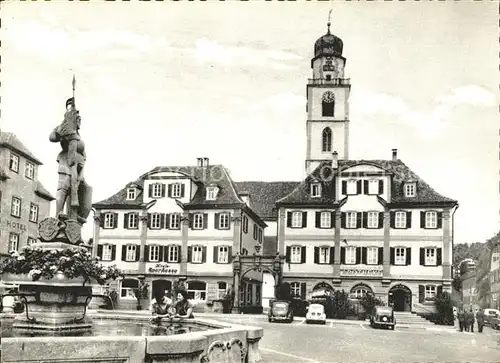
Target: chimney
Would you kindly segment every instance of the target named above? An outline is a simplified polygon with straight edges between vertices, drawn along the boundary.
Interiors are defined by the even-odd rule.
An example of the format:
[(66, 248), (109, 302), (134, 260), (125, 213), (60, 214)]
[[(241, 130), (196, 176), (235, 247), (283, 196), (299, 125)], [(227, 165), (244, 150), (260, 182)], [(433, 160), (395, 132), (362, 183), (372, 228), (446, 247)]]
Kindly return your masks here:
[(204, 167), (208, 167), (209, 165), (209, 158), (203, 158), (203, 165)]
[(202, 167), (203, 165), (203, 158), (197, 158), (197, 165), (198, 167)]
[(398, 160), (397, 153), (397, 149), (392, 149), (392, 159), (393, 161), (397, 161)]
[(337, 169), (338, 167), (338, 152), (336, 151), (335, 150), (332, 154), (332, 169)]

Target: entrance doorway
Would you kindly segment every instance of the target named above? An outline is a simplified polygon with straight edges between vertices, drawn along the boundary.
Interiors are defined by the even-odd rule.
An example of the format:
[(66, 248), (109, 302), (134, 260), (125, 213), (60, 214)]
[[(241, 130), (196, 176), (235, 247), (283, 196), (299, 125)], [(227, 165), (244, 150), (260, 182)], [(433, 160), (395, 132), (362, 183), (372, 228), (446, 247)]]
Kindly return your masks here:
[(403, 285), (397, 285), (390, 289), (389, 294), (389, 304), (393, 306), (394, 311), (406, 311), (411, 312), (411, 305), (412, 307), (411, 301), (412, 297), (411, 290), (407, 286)]

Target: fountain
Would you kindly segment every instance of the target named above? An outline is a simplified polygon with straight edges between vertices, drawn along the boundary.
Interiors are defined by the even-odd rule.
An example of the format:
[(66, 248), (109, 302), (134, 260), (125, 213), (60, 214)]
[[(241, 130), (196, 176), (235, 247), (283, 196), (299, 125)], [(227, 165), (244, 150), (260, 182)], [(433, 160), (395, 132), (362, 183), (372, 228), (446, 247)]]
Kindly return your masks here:
[(62, 150), (57, 157), (59, 179), (56, 197), (56, 218), (48, 217), (39, 223), (37, 243), (27, 247), (20, 253), (14, 253), (0, 265), (3, 282), (19, 285), (18, 295), (24, 304), (24, 313), (0, 315), (2, 348), (1, 353), (2, 362), (75, 362), (165, 362), (245, 362), (252, 363), (261, 361), (258, 344), (263, 332), (261, 328), (242, 326), (203, 319), (164, 319), (160, 324), (152, 326), (147, 316), (99, 312), (90, 317), (87, 308), (92, 298), (92, 283), (104, 284), (123, 275), (114, 266), (104, 268), (90, 253), (91, 246), (85, 245), (81, 236), (81, 230), (91, 210), (92, 188), (84, 181), (83, 172), (86, 156), (83, 142), (79, 134), (81, 119), (75, 104), (75, 81), (73, 77), (73, 97), (66, 102), (66, 111), (63, 122), (53, 130), (49, 137), (50, 141), (60, 143)]

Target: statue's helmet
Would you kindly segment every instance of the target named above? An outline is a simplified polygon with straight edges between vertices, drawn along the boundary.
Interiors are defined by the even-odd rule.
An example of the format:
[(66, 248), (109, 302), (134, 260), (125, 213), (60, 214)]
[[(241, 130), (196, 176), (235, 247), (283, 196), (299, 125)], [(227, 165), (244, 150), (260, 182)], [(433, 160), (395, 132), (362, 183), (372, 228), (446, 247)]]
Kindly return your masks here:
[(75, 108), (75, 100), (72, 96), (72, 98), (69, 98), (66, 102), (66, 109), (68, 109), (68, 106), (72, 106), (72, 108)]

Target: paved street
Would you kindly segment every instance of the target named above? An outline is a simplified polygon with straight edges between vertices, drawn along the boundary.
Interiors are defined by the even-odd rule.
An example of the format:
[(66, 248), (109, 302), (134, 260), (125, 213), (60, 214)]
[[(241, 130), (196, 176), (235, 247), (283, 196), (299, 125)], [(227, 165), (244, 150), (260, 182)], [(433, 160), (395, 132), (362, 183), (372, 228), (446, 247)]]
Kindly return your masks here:
[(223, 320), (229, 322), (259, 326), (264, 328), (264, 337), (260, 344), (263, 361), (267, 363), (285, 362), (289, 363), (312, 362), (454, 362), (492, 362), (500, 360), (500, 332), (486, 328), (482, 334), (476, 333), (461, 333), (457, 331), (433, 331), (418, 329), (375, 330), (363, 324), (334, 324), (330, 322), (325, 326), (305, 324), (302, 318), (296, 318), (292, 324), (274, 323), (268, 323), (266, 318), (261, 316), (224, 316)]

